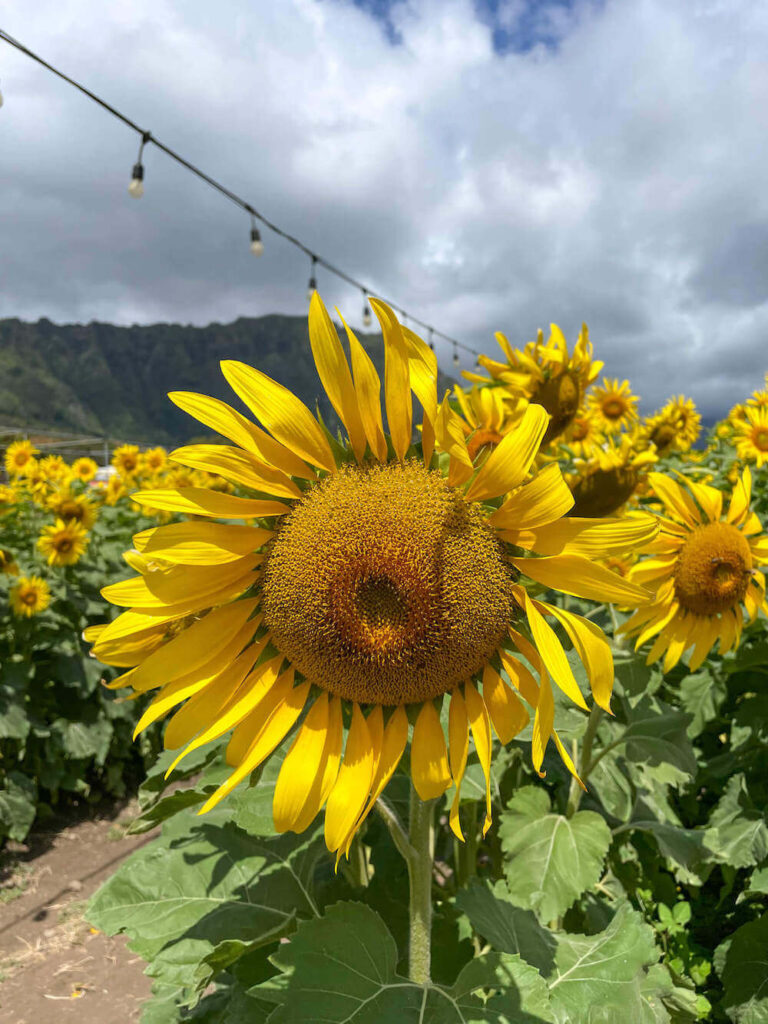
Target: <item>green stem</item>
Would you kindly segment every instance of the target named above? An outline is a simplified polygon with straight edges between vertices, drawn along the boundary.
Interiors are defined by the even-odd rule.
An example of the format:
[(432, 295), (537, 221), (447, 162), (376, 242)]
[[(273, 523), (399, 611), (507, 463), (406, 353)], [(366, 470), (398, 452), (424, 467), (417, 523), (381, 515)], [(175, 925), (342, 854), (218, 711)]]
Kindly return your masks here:
[(409, 839), (412, 853), (407, 860), (410, 884), (409, 919), (409, 977), (415, 984), (426, 985), (430, 983), (432, 903), (431, 895), (434, 840), (434, 828), (433, 817), (434, 801), (422, 801), (412, 785), (409, 822)]
[[(601, 708), (595, 704), (591, 710), (582, 743), (579, 771), (582, 780), (585, 784), (596, 761), (592, 763), (592, 748), (603, 713)], [(578, 810), (582, 798), (583, 790), (576, 779), (572, 777), (566, 809), (566, 817), (571, 818)]]

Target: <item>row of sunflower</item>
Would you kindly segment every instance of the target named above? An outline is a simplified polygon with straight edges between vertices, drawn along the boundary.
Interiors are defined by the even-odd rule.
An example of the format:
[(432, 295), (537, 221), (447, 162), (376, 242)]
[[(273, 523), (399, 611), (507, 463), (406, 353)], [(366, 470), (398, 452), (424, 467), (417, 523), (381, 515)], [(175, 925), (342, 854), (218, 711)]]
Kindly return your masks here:
[(115, 449), (111, 467), (105, 470), (87, 456), (70, 462), (56, 454), (42, 455), (30, 440), (15, 440), (4, 452), (5, 481), (0, 487), (0, 836), (22, 841), (36, 818), (67, 802), (126, 795), (157, 753), (158, 736), (149, 734), (137, 749), (130, 740), (137, 707), (111, 699), (100, 683), (104, 673), (83, 642), (81, 632), (101, 616), (103, 605), (99, 592), (106, 580), (120, 573), (123, 553), (136, 529), (166, 520), (166, 515), (143, 511), (129, 497), (133, 490), (164, 485), (211, 485), (208, 474), (191, 474), (171, 464), (163, 448), (140, 449), (128, 444)]
[[(696, 450), (702, 422), (691, 400), (678, 395), (644, 419), (628, 381), (603, 377), (585, 326), (571, 352), (559, 328), (520, 349), (498, 334), (503, 360), (484, 358), (466, 383), (438, 396), (434, 353), (383, 304), (372, 300), (385, 343), (384, 379), (349, 327), (345, 345), (317, 295), (310, 305), (309, 339), (321, 383), (339, 421), (336, 433), (276, 381), (242, 362), (221, 363), (238, 407), (204, 395), (174, 391), (170, 400), (227, 443), (187, 445), (171, 454), (179, 476), (158, 480), (123, 466), (132, 504), (166, 521), (140, 523), (125, 558), (133, 576), (103, 586), (102, 594), (120, 613), (84, 630), (95, 658), (121, 672), (106, 685), (141, 700), (134, 735), (143, 737), (165, 717), (164, 748), (141, 793), (137, 832), (165, 822), (162, 834), (124, 865), (91, 902), (90, 919), (100, 930), (127, 932), (157, 981), (148, 1019), (310, 1021), (380, 1020), (613, 1022), (762, 1021), (768, 957), (768, 917), (761, 913), (768, 875), (768, 715), (765, 581), (768, 547), (760, 516), (766, 512), (764, 390), (733, 411)], [(163, 779), (194, 779), (189, 787), (165, 796)], [(170, 925), (157, 907), (184, 907)]]

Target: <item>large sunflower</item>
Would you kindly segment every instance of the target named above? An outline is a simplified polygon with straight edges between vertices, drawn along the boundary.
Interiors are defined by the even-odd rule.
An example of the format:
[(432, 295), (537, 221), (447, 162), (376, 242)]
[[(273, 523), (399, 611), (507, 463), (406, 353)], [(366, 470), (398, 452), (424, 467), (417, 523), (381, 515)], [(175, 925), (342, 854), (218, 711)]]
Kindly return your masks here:
[[(587, 327), (583, 325), (572, 354), (569, 354), (566, 339), (559, 327), (552, 323), (550, 337), (545, 345), (543, 338), (543, 331), (539, 330), (536, 342), (527, 343), (524, 350), (513, 349), (505, 335), (499, 332), (495, 336), (507, 362), (496, 361), (482, 354), (477, 361), (490, 373), (490, 380), (504, 383), (512, 395), (543, 406), (550, 416), (544, 439), (547, 443), (562, 433), (574, 419), (585, 397), (586, 390), (601, 370), (603, 362), (593, 360), (593, 347), (589, 339)], [(464, 376), (471, 381), (487, 382), (488, 378), (465, 371)]]
[(689, 664), (691, 671), (699, 667), (719, 638), (721, 654), (726, 652), (739, 642), (744, 619), (742, 603), (751, 622), (761, 608), (767, 613), (764, 575), (756, 569), (768, 562), (768, 539), (757, 516), (750, 510), (751, 474), (746, 468), (734, 488), (728, 509), (724, 514), (722, 492), (708, 485), (686, 481), (686, 487), (659, 473), (649, 473), (649, 480), (667, 515), (660, 520), (660, 533), (647, 550), (652, 557), (639, 561), (630, 571), (630, 580), (656, 589), (655, 601), (634, 613), (621, 628), (630, 635), (637, 635), (636, 650), (650, 638), (656, 637), (647, 658), (648, 664), (664, 656), (664, 672), (671, 670), (690, 646), (694, 647)]
[[(105, 598), (131, 610), (86, 634), (100, 660), (129, 670), (109, 686), (132, 686), (138, 693), (161, 687), (138, 724), (137, 732), (176, 707), (164, 734), (167, 747), (181, 750), (172, 768), (186, 753), (233, 730), (225, 752), (233, 772), (201, 809), (206, 812), (243, 780), (298, 726), (280, 771), (273, 802), (277, 830), (303, 831), (325, 804), (326, 845), (341, 856), (397, 767), (412, 729), (410, 771), (418, 796), (429, 800), (456, 786), (449, 822), (459, 837), (458, 792), (466, 765), (470, 730), (489, 787), (492, 727), (504, 743), (519, 733), (533, 710), (532, 760), (539, 773), (550, 737), (571, 771), (574, 765), (555, 732), (551, 677), (580, 708), (588, 707), (548, 618), (560, 623), (585, 664), (595, 701), (607, 709), (614, 677), (610, 648), (594, 623), (528, 595), (523, 579), (584, 598), (637, 604), (648, 599), (648, 592), (594, 564), (592, 555), (626, 551), (656, 535), (655, 519), (592, 521), (562, 519), (573, 501), (556, 465), (528, 478), (550, 418), (534, 404), (477, 468), (469, 457), (462, 423), (447, 400), (437, 405), (435, 354), (381, 302), (371, 301), (383, 331), (386, 362), (384, 397), (389, 433), (383, 431), (379, 374), (348, 327), (352, 371), (325, 307), (315, 294), (310, 305), (310, 341), (321, 381), (347, 433), (343, 442), (332, 437), (297, 397), (259, 371), (236, 361), (222, 362), (224, 376), (264, 429), (215, 398), (182, 392), (169, 397), (233, 445), (192, 445), (171, 453), (176, 463), (221, 474), (248, 495), (236, 496), (198, 487), (137, 492), (133, 500), (156, 508), (203, 518), (142, 531), (128, 557), (140, 576), (104, 588)], [(412, 392), (424, 410), (420, 443), (412, 444)], [(448, 697), (449, 751), (437, 708)]]
[(603, 433), (611, 433), (630, 428), (638, 418), (637, 408), (638, 398), (633, 394), (628, 380), (621, 381), (604, 377), (602, 386), (594, 386), (588, 398), (589, 409), (595, 416)]
[(657, 453), (661, 456), (675, 450), (687, 452), (699, 436), (701, 428), (701, 418), (693, 401), (682, 395), (671, 397), (661, 410), (646, 419), (643, 425), (643, 435), (656, 446)]

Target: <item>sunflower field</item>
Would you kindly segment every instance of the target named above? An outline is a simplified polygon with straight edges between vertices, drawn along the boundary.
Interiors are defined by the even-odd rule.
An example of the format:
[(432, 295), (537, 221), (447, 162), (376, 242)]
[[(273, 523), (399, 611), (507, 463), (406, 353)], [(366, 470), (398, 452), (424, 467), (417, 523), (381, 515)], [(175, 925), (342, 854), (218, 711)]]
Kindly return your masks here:
[(0, 506), (3, 609), (0, 821), (5, 835), (19, 836), (63, 794), (117, 794), (141, 777), (133, 833), (160, 831), (121, 865), (89, 903), (90, 924), (109, 934), (125, 933), (154, 981), (143, 1024), (345, 1024), (655, 1024), (693, 1022), (768, 1023), (768, 641), (764, 570), (768, 563), (768, 381), (703, 436), (700, 415), (683, 394), (643, 419), (629, 381), (604, 376), (585, 326), (570, 348), (559, 327), (518, 349), (499, 333), (499, 351), (444, 395), (437, 395), (435, 353), (383, 303), (371, 299), (387, 352), (384, 380), (349, 327), (343, 341), (316, 293), (310, 303), (309, 338), (320, 382), (339, 420), (330, 426), (285, 388), (252, 366), (226, 360), (221, 367), (238, 407), (204, 395), (176, 391), (168, 397), (217, 440), (165, 451), (118, 448), (109, 482), (95, 484), (96, 467), (42, 458), (24, 441), (7, 448)]

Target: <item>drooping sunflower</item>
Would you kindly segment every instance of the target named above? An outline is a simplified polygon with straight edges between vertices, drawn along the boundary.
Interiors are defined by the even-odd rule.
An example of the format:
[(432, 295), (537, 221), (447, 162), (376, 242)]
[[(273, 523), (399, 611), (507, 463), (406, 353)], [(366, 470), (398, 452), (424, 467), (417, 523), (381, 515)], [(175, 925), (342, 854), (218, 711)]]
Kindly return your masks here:
[[(614, 677), (610, 648), (594, 623), (528, 595), (525, 580), (589, 599), (642, 603), (648, 592), (594, 564), (594, 553), (625, 552), (656, 534), (654, 517), (596, 522), (563, 518), (573, 501), (556, 464), (530, 477), (549, 419), (545, 409), (532, 404), (477, 469), (469, 455), (462, 423), (447, 399), (437, 405), (435, 354), (382, 303), (370, 300), (382, 327), (386, 361), (384, 392), (388, 435), (383, 426), (378, 372), (349, 327), (351, 370), (335, 327), (317, 294), (310, 304), (310, 342), (321, 382), (348, 435), (343, 443), (330, 435), (295, 395), (259, 371), (234, 360), (221, 363), (227, 382), (262, 424), (261, 428), (220, 400), (184, 392), (171, 393), (171, 400), (233, 445), (192, 444), (170, 454), (174, 462), (222, 475), (247, 494), (235, 496), (199, 487), (136, 492), (140, 504), (198, 518), (138, 533), (129, 561), (139, 576), (104, 588), (105, 599), (128, 609), (111, 623), (86, 630), (95, 657), (128, 670), (110, 686), (159, 691), (138, 724), (136, 733), (175, 708), (165, 732), (166, 747), (181, 750), (170, 770), (190, 751), (233, 730), (225, 754), (234, 771), (202, 807), (204, 813), (246, 778), (298, 727), (279, 774), (273, 806), (276, 829), (303, 831), (325, 805), (325, 836), (329, 849), (342, 856), (403, 756), (412, 722), (410, 773), (421, 799), (437, 798), (455, 783), (450, 825), (460, 837), (458, 791), (465, 771), (470, 730), (489, 787), (492, 729), (505, 744), (522, 729), (533, 711), (532, 760), (539, 773), (550, 738), (571, 771), (576, 771), (555, 730), (551, 677), (579, 707), (587, 707), (549, 618), (562, 626), (585, 664), (595, 702), (607, 709)], [(412, 393), (424, 412), (419, 444), (412, 443)], [(448, 747), (436, 702), (448, 699)], [(491, 823), (489, 788), (485, 828)]]
[(663, 670), (670, 671), (689, 647), (694, 646), (688, 665), (692, 671), (701, 665), (719, 638), (721, 654), (738, 645), (744, 621), (742, 603), (751, 622), (761, 608), (768, 615), (765, 597), (765, 577), (757, 568), (768, 563), (768, 539), (756, 514), (750, 510), (751, 476), (748, 467), (735, 485), (726, 513), (723, 507), (723, 493), (714, 487), (685, 480), (685, 486), (659, 473), (648, 474), (650, 483), (666, 514), (660, 520), (660, 534), (645, 551), (652, 556), (637, 562), (630, 571), (631, 580), (656, 590), (655, 601), (636, 611), (620, 629), (636, 638), (636, 649), (655, 637), (647, 658), (648, 665), (664, 656)]
[(662, 456), (674, 450), (685, 452), (689, 451), (692, 445), (697, 439), (701, 430), (701, 418), (693, 401), (681, 395), (671, 397), (664, 407), (645, 420), (642, 430), (647, 439), (655, 445), (658, 455)]
[(616, 378), (611, 379), (604, 377), (602, 386), (594, 386), (588, 397), (589, 409), (595, 416), (603, 433), (612, 433), (631, 428), (638, 418), (637, 406), (638, 398), (633, 394), (628, 380), (620, 381)]
[(74, 477), (84, 483), (88, 483), (93, 480), (98, 470), (98, 465), (95, 460), (88, 457), (82, 457), (77, 459), (73, 462), (71, 467)]
[(468, 438), (467, 447), (470, 458), (474, 461), (481, 452), (489, 453), (501, 441), (503, 437), (522, 416), (526, 402), (507, 393), (505, 389), (492, 387), (480, 387), (475, 385), (468, 392), (457, 385), (454, 390), (454, 396), (465, 422), (465, 429)]
[(137, 445), (125, 444), (115, 449), (113, 453), (112, 464), (117, 469), (119, 474), (125, 478), (132, 478), (137, 472), (141, 463), (141, 452)]
[(586, 458), (575, 460), (576, 473), (568, 476), (568, 484), (575, 500), (570, 514), (587, 518), (613, 515), (627, 503), (640, 486), (649, 467), (657, 461), (655, 451), (647, 446), (635, 431), (609, 438), (602, 448), (594, 448)]
[(768, 462), (768, 407), (750, 406), (744, 409), (744, 419), (736, 422), (733, 440), (739, 458), (745, 462), (754, 463), (759, 469)]
[(0, 573), (17, 576), (19, 575), (19, 567), (15, 560), (13, 553), (8, 549), (0, 548)]
[(24, 474), (29, 466), (30, 462), (34, 462), (34, 456), (40, 452), (29, 440), (19, 440), (11, 443), (7, 448), (5, 454), (5, 465), (6, 471), (10, 477), (20, 476)]
[(86, 495), (74, 493), (69, 487), (62, 487), (47, 497), (47, 506), (57, 518), (64, 521), (75, 520), (87, 529), (91, 528), (95, 522), (98, 512), (96, 505)]
[(59, 566), (72, 565), (79, 561), (88, 544), (88, 532), (76, 519), (67, 520), (57, 519), (54, 524), (44, 527), (38, 542), (38, 548), (45, 557), (50, 565)]
[(43, 611), (49, 606), (51, 598), (50, 590), (45, 580), (38, 576), (25, 577), (21, 576), (9, 592), (9, 600), (12, 611), (18, 617), (31, 617)]
[[(587, 389), (602, 369), (603, 362), (593, 360), (593, 347), (589, 339), (587, 327), (583, 325), (572, 354), (569, 354), (566, 339), (559, 327), (552, 323), (550, 337), (545, 345), (542, 331), (538, 330), (537, 341), (528, 343), (523, 350), (512, 348), (506, 336), (499, 332), (494, 335), (507, 361), (501, 362), (482, 355), (478, 361), (490, 374), (490, 380), (504, 383), (512, 395), (544, 407), (550, 417), (544, 439), (545, 443), (560, 435), (573, 420), (584, 400)], [(464, 372), (463, 376), (472, 381), (488, 383), (489, 378), (470, 372)]]

